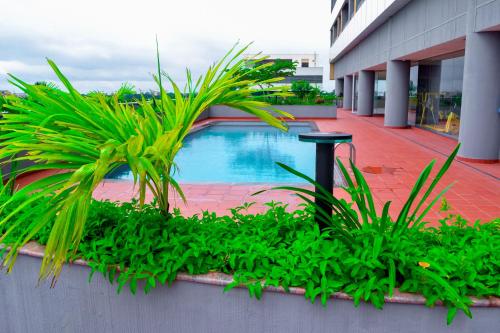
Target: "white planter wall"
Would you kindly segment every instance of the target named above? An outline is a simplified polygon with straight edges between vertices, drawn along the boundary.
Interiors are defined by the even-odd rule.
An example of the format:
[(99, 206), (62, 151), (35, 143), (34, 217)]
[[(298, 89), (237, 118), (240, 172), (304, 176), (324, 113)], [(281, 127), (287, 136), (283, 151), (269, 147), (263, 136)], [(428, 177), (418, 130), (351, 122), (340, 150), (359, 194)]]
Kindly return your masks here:
[[(295, 118), (328, 118), (332, 119), (336, 118), (337, 114), (336, 106), (332, 105), (274, 105), (273, 107), (292, 114)], [(211, 107), (208, 113), (208, 117), (236, 117), (234, 118), (252, 117), (251, 115), (242, 111), (227, 106), (220, 105)]]
[(97, 273), (89, 285), (88, 281), (89, 267), (75, 265), (65, 267), (56, 287), (51, 290), (47, 284), (36, 287), (40, 262), (39, 258), (20, 255), (12, 275), (0, 274), (0, 331), (8, 333), (29, 332), (45, 333), (64, 332), (104, 332), (108, 333), (115, 332), (212, 332), (216, 333), (229, 332), (247, 333), (282, 332), (288, 333), (297, 332), (364, 332), (368, 333), (385, 332), (403, 332), (407, 333), (426, 332), (495, 332), (500, 326), (500, 308), (477, 307), (472, 310), (474, 317), (471, 321), (460, 312), (451, 326), (446, 326), (446, 309), (438, 306), (433, 309), (420, 305), (390, 303), (382, 311), (364, 303), (355, 309), (351, 300), (331, 299), (327, 307), (321, 306), (318, 301), (313, 305), (302, 296), (272, 292), (264, 292), (262, 300), (250, 299), (246, 289), (236, 289), (224, 294), (222, 286), (180, 281), (175, 282), (171, 288), (165, 287), (156, 288), (146, 295), (140, 289), (134, 297), (126, 287), (121, 294), (116, 295), (116, 285), (111, 285)]

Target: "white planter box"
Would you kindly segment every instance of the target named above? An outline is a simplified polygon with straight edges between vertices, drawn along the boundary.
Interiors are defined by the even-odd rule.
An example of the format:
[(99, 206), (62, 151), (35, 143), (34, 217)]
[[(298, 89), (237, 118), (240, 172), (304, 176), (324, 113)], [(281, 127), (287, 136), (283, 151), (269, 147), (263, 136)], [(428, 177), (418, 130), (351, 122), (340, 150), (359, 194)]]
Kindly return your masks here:
[(480, 301), (472, 310), (474, 318), (470, 319), (459, 312), (451, 326), (446, 325), (446, 308), (438, 306), (432, 309), (420, 304), (423, 299), (417, 295), (409, 297), (402, 294), (386, 304), (383, 310), (377, 310), (372, 305), (363, 303), (357, 308), (342, 293), (332, 298), (327, 307), (321, 306), (319, 300), (313, 305), (301, 295), (302, 289), (296, 288), (289, 294), (274, 290), (264, 292), (261, 300), (250, 298), (246, 289), (236, 288), (227, 293), (223, 293), (223, 287), (231, 278), (215, 274), (199, 276), (180, 275), (172, 287), (161, 286), (153, 290), (146, 296), (140, 287), (134, 297), (126, 286), (120, 294), (116, 294), (117, 285), (112, 285), (97, 272), (89, 285), (88, 278), (89, 268), (83, 265), (69, 265), (64, 268), (55, 288), (50, 289), (47, 284), (36, 287), (40, 262), (39, 258), (21, 254), (11, 275), (0, 274), (0, 322), (1, 332), (51, 332), (218, 332), (287, 332), (367, 332), (371, 333), (380, 332), (496, 332), (500, 326), (500, 310), (497, 299)]

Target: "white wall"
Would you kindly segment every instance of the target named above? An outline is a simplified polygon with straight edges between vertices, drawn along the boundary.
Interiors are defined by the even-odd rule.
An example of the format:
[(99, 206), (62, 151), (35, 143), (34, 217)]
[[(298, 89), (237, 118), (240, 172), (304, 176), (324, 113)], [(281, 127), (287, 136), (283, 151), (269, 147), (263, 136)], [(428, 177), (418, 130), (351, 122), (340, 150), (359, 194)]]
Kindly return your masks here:
[[(271, 59), (279, 59), (297, 61), (297, 67), (295, 76), (320, 75), (324, 76), (323, 77), (323, 83), (313, 83), (312, 85), (323, 89), (323, 84), (325, 81), (324, 69), (322, 66), (317, 66), (320, 64), (318, 54), (312, 53), (305, 53), (303, 54), (262, 54), (259, 56), (267, 56)], [(309, 59), (309, 67), (301, 67), (301, 63), (302, 59)], [(257, 55), (254, 54), (245, 54), (244, 58), (250, 58)], [(275, 86), (290, 85), (287, 83), (274, 83)]]
[[(330, 60), (334, 60), (340, 56), (357, 38), (361, 37), (363, 33), (367, 33), (371, 29), (375, 28), (377, 22), (382, 23), (395, 11), (395, 8), (400, 8), (407, 4), (410, 0), (365, 0), (359, 7), (357, 11), (336, 40), (330, 49)], [(332, 13), (331, 20), (331, 25), (333, 25), (334, 19), (338, 16), (341, 7), (345, 1), (338, 0)]]
[[(305, 54), (261, 54), (261, 56), (267, 56), (271, 59), (279, 59), (296, 61), (298, 64), (297, 68), (301, 66), (301, 60), (304, 59), (308, 59), (309, 61), (309, 67), (315, 67), (319, 64), (318, 54), (312, 53), (313, 54), (307, 53), (303, 53)], [(244, 55), (244, 57), (249, 57), (256, 56), (253, 54), (246, 54), (248, 55)]]
[(297, 76), (308, 75), (323, 75), (323, 67), (297, 67), (295, 75)]

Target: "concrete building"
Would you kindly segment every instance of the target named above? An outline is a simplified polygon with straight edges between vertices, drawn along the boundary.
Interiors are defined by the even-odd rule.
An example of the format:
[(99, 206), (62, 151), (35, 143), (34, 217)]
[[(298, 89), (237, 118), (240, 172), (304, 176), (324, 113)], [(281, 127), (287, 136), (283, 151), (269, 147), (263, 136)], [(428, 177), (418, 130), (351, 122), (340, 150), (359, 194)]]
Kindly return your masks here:
[(343, 108), (349, 109), (361, 116), (369, 116), (383, 112), (385, 126), (403, 128), (410, 125), (419, 126), (457, 139), (461, 144), (459, 158), (473, 162), (495, 163), (499, 161), (500, 153), (500, 0), (331, 0), (330, 61), (330, 79), (335, 79), (336, 92), (343, 95)]
[[(294, 76), (285, 78), (286, 79), (282, 81), (278, 84), (289, 84), (294, 81), (301, 80), (307, 81), (313, 85), (322, 88), (323, 84), (323, 67), (318, 66), (318, 55), (315, 53), (311, 54), (263, 54), (269, 57), (266, 61), (271, 61), (279, 59), (282, 60), (288, 60), (293, 61), (297, 63), (297, 67), (296, 72)], [(249, 55), (245, 55), (245, 57), (252, 57), (256, 55), (250, 54)]]

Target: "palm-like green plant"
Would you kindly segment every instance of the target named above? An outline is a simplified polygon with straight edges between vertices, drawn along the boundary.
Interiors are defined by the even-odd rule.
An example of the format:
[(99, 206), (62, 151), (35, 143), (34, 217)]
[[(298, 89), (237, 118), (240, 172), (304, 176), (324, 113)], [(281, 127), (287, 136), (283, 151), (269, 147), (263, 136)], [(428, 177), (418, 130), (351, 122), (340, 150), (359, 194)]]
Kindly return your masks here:
[[(269, 109), (284, 117), (293, 118), (288, 114), (272, 107), (265, 103), (247, 98), (268, 81), (249, 80), (241, 77), (241, 69), (249, 62), (240, 58), (248, 46), (237, 50), (236, 45), (219, 61), (210, 67), (195, 83), (187, 69), (187, 84), (183, 92), (166, 73), (160, 71), (160, 64), (158, 56), (158, 74), (153, 76), (159, 87), (161, 97), (152, 103), (142, 98), (137, 108), (119, 103), (116, 96), (108, 103), (102, 96), (88, 97), (81, 95), (61, 72), (53, 61), (48, 62), (67, 91), (29, 84), (12, 75), (10, 81), (27, 95), (28, 99), (18, 99), (8, 105), (9, 112), (0, 121), (0, 159), (8, 158), (7, 162), (29, 160), (37, 164), (18, 170), (19, 174), (41, 170), (54, 170), (54, 174), (34, 182), (14, 193), (12, 198), (0, 210), (22, 198), (22, 203), (0, 222), (0, 226), (10, 221), (11, 225), (0, 239), (0, 243), (11, 233), (22, 226), (24, 221), (11, 221), (12, 216), (34, 202), (43, 198), (51, 198), (44, 214), (31, 221), (28, 228), (24, 229), (6, 257), (4, 263), (11, 271), (19, 249), (46, 225), (53, 223), (40, 271), (41, 280), (51, 275), (57, 278), (70, 250), (76, 251), (82, 236), (93, 192), (107, 174), (122, 165), (129, 165), (134, 177), (134, 185), (138, 187), (140, 205), (144, 204), (147, 188), (152, 192), (162, 212), (167, 216), (169, 212), (169, 191), (173, 188), (184, 198), (180, 187), (173, 177), (175, 156), (181, 147), (184, 139), (199, 116), (212, 105), (221, 104), (236, 108), (254, 115), (273, 126), (286, 130), (286, 124), (272, 115)], [(171, 99), (162, 86), (162, 77), (168, 79), (176, 97)], [(262, 64), (263, 57), (250, 60), (255, 63), (254, 70), (259, 70), (270, 64)], [(271, 94), (283, 96), (284, 92), (275, 92)]]
[(137, 94), (137, 92), (135, 86), (127, 82), (124, 82), (116, 92), (115, 94), (119, 101), (121, 102), (125, 102), (127, 98), (131, 95), (133, 95)]
[(3, 105), (6, 104), (6, 100), (2, 94), (0, 94), (0, 113), (3, 109)]

